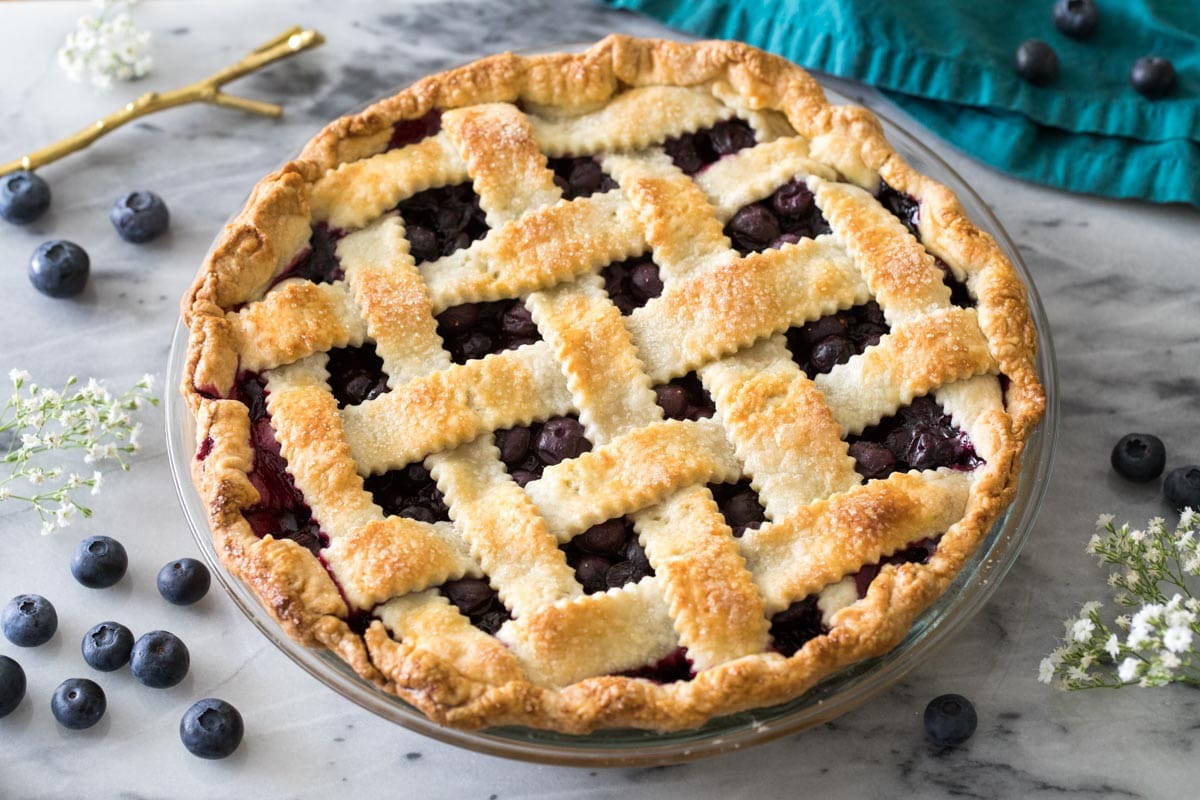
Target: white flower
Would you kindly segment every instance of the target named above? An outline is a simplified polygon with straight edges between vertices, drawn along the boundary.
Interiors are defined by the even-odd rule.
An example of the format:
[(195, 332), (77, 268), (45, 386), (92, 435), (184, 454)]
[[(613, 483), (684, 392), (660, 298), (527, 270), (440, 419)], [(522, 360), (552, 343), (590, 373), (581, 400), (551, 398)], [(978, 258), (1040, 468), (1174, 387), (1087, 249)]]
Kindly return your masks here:
[(1113, 524), (1114, 514), (1104, 513), (1106, 514), (1100, 514), (1097, 519), (1095, 524), (1098, 529), (1106, 529)]
[(1174, 652), (1165, 651), (1159, 656), (1159, 661), (1162, 667), (1168, 670), (1173, 670), (1177, 669), (1182, 665), (1182, 661)]
[(1039, 668), (1038, 680), (1043, 683), (1050, 684), (1054, 676), (1055, 670), (1055, 664), (1049, 657), (1042, 659)]
[(1134, 658), (1126, 658), (1121, 664), (1118, 670), (1118, 677), (1122, 682), (1127, 683), (1131, 682), (1137, 677), (1140, 665), (1140, 662)]
[(7, 487), (0, 487), (0, 502), (4, 501), (9, 499), (11, 495), (11, 490)]
[(1103, 606), (1097, 601), (1088, 601), (1081, 606), (1080, 616), (1082, 617), (1091, 615), (1099, 610)]
[(93, 472), (92, 476), (91, 495), (98, 495), (102, 484), (102, 479), (103, 477), (101, 472), (97, 470)]
[(1181, 513), (1178, 529), (1190, 529), (1196, 526), (1197, 522), (1200, 521), (1200, 515), (1197, 511), (1190, 507), (1186, 507)]
[(27, 433), (22, 435), (21, 440), (22, 444), (22, 448), (30, 450), (37, 448), (42, 443), (36, 435)]
[(76, 509), (73, 505), (63, 504), (58, 507), (55, 513), (55, 522), (58, 527), (67, 527), (76, 514)]
[(150, 34), (136, 29), (128, 12), (135, 0), (102, 0), (96, 4), (100, 11), (97, 17), (85, 16), (77, 20), (76, 30), (69, 34), (58, 54), (59, 64), (71, 79), (79, 81), (87, 77), (98, 88), (110, 87), (113, 79), (130, 80), (147, 74), (153, 64), (147, 50), (150, 44)]
[(1133, 542), (1140, 543), (1146, 540), (1147, 536), (1146, 531), (1139, 529), (1132, 531), (1129, 535), (1129, 537)]
[(20, 388), (22, 385), (30, 380), (32, 376), (26, 371), (13, 368), (8, 373), (9, 378), (16, 388)]
[(1098, 534), (1093, 534), (1090, 538), (1085, 549), (1088, 554), (1095, 555), (1099, 547), (1103, 541), (1102, 537)]
[(1115, 633), (1110, 635), (1105, 644), (1105, 651), (1115, 660), (1119, 653), (1120, 647), (1117, 635)]
[(1095, 629), (1095, 626), (1091, 619), (1082, 618), (1075, 621), (1072, 627), (1071, 636), (1076, 642), (1085, 643), (1090, 639), (1091, 635)]
[(1190, 628), (1181, 626), (1171, 626), (1164, 633), (1162, 639), (1164, 647), (1169, 651), (1173, 653), (1181, 653), (1187, 650), (1191, 646), (1193, 635)]

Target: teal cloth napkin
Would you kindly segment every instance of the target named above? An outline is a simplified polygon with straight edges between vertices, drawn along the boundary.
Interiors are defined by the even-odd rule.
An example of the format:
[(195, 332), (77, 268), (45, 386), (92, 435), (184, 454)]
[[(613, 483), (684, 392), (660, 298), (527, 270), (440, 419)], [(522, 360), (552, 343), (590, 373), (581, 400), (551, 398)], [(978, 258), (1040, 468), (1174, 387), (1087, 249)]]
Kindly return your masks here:
[[(1159, 202), (1185, 202), (1200, 206), (1200, 0), (1096, 0), (1101, 22), (1089, 40), (1077, 41), (1057, 31), (1050, 18), (1054, 0), (1001, 0), (983, 3), (954, 0), (600, 0), (608, 5), (643, 12), (679, 29), (702, 36), (743, 41), (781, 55), (804, 67), (876, 86), (913, 117), (972, 156), (1016, 177), (1066, 190)], [(1029, 38), (1043, 39), (1058, 52), (1059, 76), (1050, 86), (1036, 87), (1020, 79), (1013, 66), (1017, 45)], [(1151, 53), (1172, 60), (1178, 78), (1172, 95), (1156, 100), (1144, 98), (1129, 86), (1129, 69), (1137, 58)]]

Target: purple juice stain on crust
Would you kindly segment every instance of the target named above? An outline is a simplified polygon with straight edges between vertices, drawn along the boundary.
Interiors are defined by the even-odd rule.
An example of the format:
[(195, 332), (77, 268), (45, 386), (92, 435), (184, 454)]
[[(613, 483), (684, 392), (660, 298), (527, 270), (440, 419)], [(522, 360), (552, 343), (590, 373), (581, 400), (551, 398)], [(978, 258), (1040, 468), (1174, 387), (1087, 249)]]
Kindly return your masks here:
[(211, 436), (206, 436), (198, 449), (195, 457), (197, 461), (202, 461), (208, 457), (211, 453), (214, 445), (214, 441)]
[(644, 306), (649, 300), (661, 295), (663, 287), (658, 267), (653, 260), (651, 254), (647, 253), (607, 265), (601, 272), (607, 294), (623, 315), (627, 315), (637, 308)]
[(463, 578), (446, 582), (439, 587), (439, 592), (458, 608), (459, 612), (468, 618), (471, 624), (489, 634), (494, 635), (501, 626), (512, 617), (486, 578)]
[(656, 395), (656, 402), (663, 410), (667, 418), (678, 420), (695, 420), (712, 417), (715, 413), (715, 404), (694, 371), (653, 388)]
[(860, 435), (847, 437), (850, 455), (856, 459), (856, 470), (867, 479), (884, 478), (896, 471), (925, 470), (946, 467), (964, 471), (973, 470), (984, 462), (976, 453), (968, 435), (955, 426), (950, 417), (932, 397), (923, 396), (914, 399), (911, 404), (898, 410), (895, 414), (864, 430)]
[(647, 679), (660, 684), (664, 684), (691, 680), (695, 675), (685, 647), (678, 647), (662, 658), (652, 664), (615, 674), (623, 677)]
[(460, 364), (492, 354), (540, 341), (541, 337), (528, 309), (520, 298), (490, 302), (468, 303), (450, 307), (436, 317), (438, 333), (455, 364)]
[(770, 634), (772, 642), (772, 649), (785, 656), (791, 656), (802, 648), (810, 639), (829, 633), (822, 621), (822, 615), (816, 595), (811, 595), (794, 603), (771, 618)]
[(364, 478), (364, 488), (373, 496), (373, 502), (381, 508), (385, 515), (404, 517), (427, 523), (449, 520), (448, 510), (443, 497), (429, 471), (419, 462), (414, 462), (402, 468)]
[(881, 558), (879, 562), (863, 566), (854, 576), (857, 595), (860, 599), (866, 596), (869, 586), (883, 566), (890, 564), (919, 563), (926, 564), (936, 551), (940, 535), (936, 537), (926, 538), (913, 542), (892, 554)]
[(917, 240), (922, 241), (919, 230), (920, 208), (918, 201), (910, 195), (899, 192), (886, 183), (881, 182), (881, 187), (876, 196), (881, 205), (900, 220)]
[(835, 366), (845, 362), (877, 343), (890, 329), (878, 304), (873, 300), (861, 305), (852, 307), (788, 330), (786, 336), (789, 350), (797, 364), (810, 378), (816, 375), (827, 373)]
[(456, 185), (439, 187), (420, 192), (400, 202), (397, 207), (404, 221), (412, 257), (417, 264), (438, 259), (466, 247), (485, 236), (488, 230), (485, 214), (470, 182)]
[(387, 148), (389, 150), (401, 148), (421, 141), (438, 133), (441, 127), (441, 109), (434, 109), (419, 118), (408, 120), (401, 120), (393, 125), (393, 132)]
[(575, 570), (576, 577), (588, 595), (639, 581), (645, 577), (654, 576), (654, 571), (628, 517), (613, 519), (597, 524), (575, 536), (562, 547), (566, 555), (568, 564)]
[(741, 537), (746, 530), (758, 528), (765, 520), (764, 510), (759, 501), (757, 493), (753, 489), (747, 477), (735, 483), (717, 484), (709, 484), (708, 488), (712, 494), (723, 517), (732, 530), (734, 537)]
[(588, 197), (594, 194), (606, 192), (617, 188), (617, 184), (601, 167), (598, 161), (590, 156), (553, 158), (548, 159), (548, 166), (554, 173), (554, 182), (561, 189), (564, 199), (569, 200)]
[(368, 343), (358, 347), (335, 348), (329, 351), (327, 365), (330, 388), (340, 408), (370, 400), (388, 391), (387, 381), (388, 377), (383, 370), (383, 360), (377, 355), (374, 344)]
[(755, 133), (748, 123), (738, 118), (717, 122), (712, 126), (666, 140), (663, 144), (664, 151), (672, 158), (675, 165), (688, 175), (693, 175), (725, 156), (754, 145), (756, 141)]
[(734, 248), (744, 255), (769, 249), (779, 249), (788, 244), (795, 244), (806, 238), (813, 238), (830, 232), (831, 228), (818, 207), (811, 191), (802, 180), (794, 179), (779, 187), (767, 198), (740, 208), (730, 219), (724, 229)]
[(531, 481), (540, 478), (547, 466), (552, 466), (591, 450), (592, 444), (587, 438), (582, 424), (574, 417), (556, 417), (545, 421), (493, 432), (493, 439), (511, 476), (522, 488)]
[(301, 278), (317, 283), (331, 283), (344, 278), (344, 273), (336, 255), (336, 243), (345, 235), (344, 231), (330, 228), (322, 223), (313, 227), (308, 248), (304, 251), (281, 273), (271, 282), (272, 287), (286, 279)]

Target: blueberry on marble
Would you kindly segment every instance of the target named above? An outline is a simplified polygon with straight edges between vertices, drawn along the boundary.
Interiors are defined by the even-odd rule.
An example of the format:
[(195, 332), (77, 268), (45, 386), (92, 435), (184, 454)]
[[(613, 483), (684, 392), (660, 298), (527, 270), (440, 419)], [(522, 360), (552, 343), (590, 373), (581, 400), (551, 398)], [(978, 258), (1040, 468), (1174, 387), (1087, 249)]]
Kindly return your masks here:
[(0, 217), (11, 223), (21, 225), (30, 223), (42, 216), (50, 205), (51, 197), (49, 186), (41, 177), (30, 171), (18, 170), (0, 178)]
[(924, 713), (924, 722), (927, 738), (936, 745), (946, 747), (956, 746), (963, 743), (973, 735), (977, 726), (977, 714), (972, 702), (960, 694), (943, 694), (933, 699), (927, 706)]
[(208, 591), (211, 583), (210, 573), (206, 566), (195, 558), (182, 558), (168, 563), (161, 568), (157, 576), (156, 583), (160, 595), (169, 602), (175, 605), (191, 605), (203, 598)]
[(23, 647), (34, 647), (46, 643), (57, 630), (58, 620), (55, 608), (45, 597), (34, 594), (16, 595), (6, 606), (0, 616), (0, 625), (6, 638), (15, 645)]
[(1129, 80), (1135, 90), (1148, 98), (1155, 99), (1165, 96), (1170, 93), (1176, 81), (1176, 72), (1172, 63), (1167, 59), (1156, 56), (1148, 55), (1137, 59), (1131, 69)]
[(110, 220), (120, 237), (128, 242), (140, 244), (150, 241), (165, 232), (169, 225), (169, 212), (165, 203), (160, 196), (150, 191), (141, 190), (131, 192), (115, 201), (110, 210)]
[(98, 535), (85, 538), (77, 546), (73, 554), (70, 566), (71, 573), (79, 583), (89, 588), (107, 588), (117, 583), (125, 574), (128, 564), (127, 554), (122, 544), (108, 536)]
[(196, 702), (186, 710), (181, 719), (179, 731), (181, 741), (189, 752), (198, 757), (208, 759), (220, 759), (231, 755), (241, 743), (244, 733), (244, 723), (241, 715), (235, 707), (226, 701), (215, 698), (206, 698)]
[(142, 684), (154, 688), (167, 688), (177, 685), (186, 677), (190, 664), (190, 654), (184, 643), (175, 635), (167, 631), (157, 630), (145, 634), (136, 640), (131, 653), (130, 663), (133, 676)]
[(77, 244), (66, 240), (51, 240), (40, 245), (34, 252), (28, 267), (28, 276), (35, 289), (49, 297), (62, 298), (74, 296), (82, 292), (87, 282), (90, 269), (90, 260), (85, 250)]
[(81, 650), (84, 661), (93, 668), (105, 672), (117, 670), (129, 662), (134, 644), (134, 638), (129, 628), (114, 621), (107, 621), (95, 625), (85, 633), (81, 643)]
[(7, 716), (19, 705), (26, 692), (26, 676), (20, 664), (8, 656), (0, 656), (0, 718)]
[(51, 711), (58, 723), (67, 729), (80, 730), (90, 728), (102, 718), (106, 710), (106, 698), (103, 689), (93, 681), (85, 678), (72, 678), (64, 681), (58, 686), (51, 698)]
[(1094, 0), (1058, 0), (1054, 6), (1052, 16), (1053, 23), (1059, 31), (1072, 38), (1080, 40), (1085, 39), (1091, 35), (1097, 27), (1099, 16)]
[(1159, 476), (1164, 469), (1166, 457), (1164, 444), (1160, 438), (1151, 434), (1139, 433), (1131, 433), (1122, 437), (1113, 448), (1110, 459), (1113, 469), (1124, 478), (1137, 482), (1147, 482)]
[(1200, 511), (1200, 465), (1188, 465), (1170, 471), (1164, 481), (1163, 491), (1165, 499), (1178, 511), (1182, 511), (1185, 507)]
[(1059, 64), (1057, 55), (1052, 47), (1044, 41), (1036, 39), (1030, 39), (1021, 43), (1016, 52), (1015, 60), (1016, 70), (1019, 76), (1028, 82), (1035, 85), (1045, 85), (1053, 81), (1057, 76), (1059, 69)]

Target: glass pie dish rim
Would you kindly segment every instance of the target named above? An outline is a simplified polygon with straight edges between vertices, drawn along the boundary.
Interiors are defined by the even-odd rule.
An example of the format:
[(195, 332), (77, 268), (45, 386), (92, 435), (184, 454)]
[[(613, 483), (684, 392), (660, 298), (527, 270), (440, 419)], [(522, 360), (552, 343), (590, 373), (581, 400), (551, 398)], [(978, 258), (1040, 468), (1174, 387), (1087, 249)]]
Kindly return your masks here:
[(1016, 497), (944, 594), (919, 616), (903, 642), (885, 655), (847, 667), (791, 702), (714, 719), (699, 728), (667, 733), (626, 729), (607, 729), (580, 736), (522, 727), (462, 730), (445, 727), (428, 719), (418, 710), (361, 678), (332, 652), (308, 648), (292, 640), (270, 616), (251, 589), (227, 572), (216, 551), (200, 495), (192, 483), (190, 463), (195, 454), (194, 422), (179, 392), (189, 333), (180, 319), (175, 328), (167, 363), (166, 438), (172, 478), (189, 527), (211, 569), (236, 605), (277, 648), (322, 683), (366, 710), (431, 738), (486, 754), (548, 764), (571, 766), (651, 766), (678, 763), (760, 744), (831, 720), (858, 706), (901, 679), (980, 610), (1013, 565), (1034, 523), (1048, 484), (1058, 430), (1057, 370), (1047, 317), (1028, 270), (1003, 226), (969, 184), (921, 141), (874, 107), (869, 97), (853, 100), (821, 81), (831, 102), (864, 104), (879, 120), (890, 143), (912, 167), (951, 188), (976, 225), (993, 235), (1024, 281), (1039, 344), (1037, 367), (1047, 395), (1046, 415), (1026, 443)]

